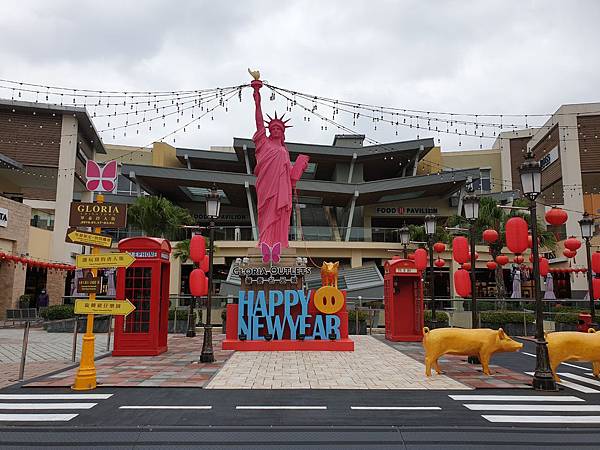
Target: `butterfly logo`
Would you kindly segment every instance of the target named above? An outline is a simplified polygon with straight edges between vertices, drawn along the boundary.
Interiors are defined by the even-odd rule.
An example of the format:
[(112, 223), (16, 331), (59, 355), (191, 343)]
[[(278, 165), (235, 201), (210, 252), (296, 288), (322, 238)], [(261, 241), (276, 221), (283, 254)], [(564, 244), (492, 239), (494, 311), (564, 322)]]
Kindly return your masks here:
[(86, 187), (88, 191), (105, 192), (113, 192), (116, 186), (117, 175), (117, 161), (114, 160), (107, 163), (101, 168), (99, 164), (92, 160), (88, 160), (86, 166)]
[(278, 263), (281, 258), (281, 243), (279, 242), (276, 243), (271, 247), (267, 244), (263, 242), (261, 245), (262, 260), (264, 264), (270, 262)]

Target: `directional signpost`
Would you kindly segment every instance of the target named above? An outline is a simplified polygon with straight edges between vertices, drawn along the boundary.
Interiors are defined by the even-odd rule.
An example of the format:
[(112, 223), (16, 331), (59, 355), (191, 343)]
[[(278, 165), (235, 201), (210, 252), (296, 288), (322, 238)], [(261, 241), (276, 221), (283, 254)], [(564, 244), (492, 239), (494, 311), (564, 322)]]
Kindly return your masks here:
[(66, 236), (65, 241), (69, 243), (102, 247), (106, 248), (110, 248), (112, 244), (112, 237), (100, 234), (92, 233), (90, 232), (80, 231), (74, 228), (68, 228)]
[(96, 269), (128, 267), (135, 261), (135, 258), (128, 253), (106, 253), (102, 254), (82, 255), (77, 255), (76, 260), (76, 264), (77, 268), (86, 269)]
[(96, 300), (92, 301), (87, 299), (76, 299), (74, 310), (75, 314), (96, 314), (127, 315), (135, 310), (135, 306), (128, 299), (122, 300)]

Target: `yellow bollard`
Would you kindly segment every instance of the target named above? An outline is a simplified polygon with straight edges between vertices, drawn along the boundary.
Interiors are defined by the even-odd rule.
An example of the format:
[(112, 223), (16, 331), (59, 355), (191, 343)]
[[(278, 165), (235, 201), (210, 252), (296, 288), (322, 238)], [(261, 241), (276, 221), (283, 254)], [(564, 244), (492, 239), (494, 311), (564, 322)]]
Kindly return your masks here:
[[(94, 320), (94, 314), (88, 314), (87, 317), (86, 331), (82, 339), (82, 348), (80, 364), (72, 388), (74, 390), (91, 390), (97, 388), (95, 361), (95, 336), (93, 332)], [(96, 194), (96, 203), (104, 203), (104, 196), (101, 194)], [(96, 297), (95, 292), (88, 295), (90, 301), (95, 301)], [(94, 255), (99, 253), (99, 248), (94, 246), (91, 253)], [(93, 277), (97, 277), (97, 269), (91, 269)], [(100, 233), (102, 228), (95, 228), (95, 233)]]

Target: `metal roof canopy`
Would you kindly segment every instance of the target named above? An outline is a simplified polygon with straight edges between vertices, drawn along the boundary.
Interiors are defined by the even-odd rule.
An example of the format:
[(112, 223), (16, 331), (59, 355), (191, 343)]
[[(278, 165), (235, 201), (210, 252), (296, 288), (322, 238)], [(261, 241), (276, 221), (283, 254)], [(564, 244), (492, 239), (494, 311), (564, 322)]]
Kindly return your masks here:
[[(357, 192), (357, 205), (375, 204), (390, 196), (397, 195), (409, 195), (413, 193), (419, 197), (439, 197), (444, 198), (461, 189), (469, 178), (479, 178), (479, 169), (466, 169), (430, 175), (398, 178), (351, 184), (314, 180), (300, 180), (297, 185), (300, 196), (315, 196), (321, 198), (323, 205), (336, 206), (346, 206)], [(182, 187), (199, 187), (210, 188), (215, 184), (224, 191), (233, 206), (247, 206), (245, 183), (252, 187), (256, 180), (254, 175), (206, 170), (135, 165), (123, 165), (122, 174), (138, 184), (149, 193), (162, 195), (176, 201), (192, 201)]]

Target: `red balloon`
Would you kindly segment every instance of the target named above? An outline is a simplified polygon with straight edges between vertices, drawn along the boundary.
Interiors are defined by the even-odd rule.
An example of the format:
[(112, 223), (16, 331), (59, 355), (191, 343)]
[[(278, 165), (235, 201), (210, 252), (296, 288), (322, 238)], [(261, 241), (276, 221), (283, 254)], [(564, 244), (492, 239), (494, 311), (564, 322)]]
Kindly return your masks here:
[(526, 221), (520, 217), (511, 217), (506, 223), (505, 230), (506, 228), (506, 244), (512, 253), (519, 254), (523, 253), (528, 247), (528, 226)]
[(521, 255), (516, 255), (513, 260), (515, 264), (522, 264), (524, 261), (524, 257)]
[(189, 282), (191, 295), (196, 296), (203, 296), (207, 295), (208, 289), (208, 280), (204, 272), (200, 269), (194, 269), (190, 274)]
[(565, 240), (564, 244), (565, 248), (576, 252), (581, 246), (581, 241), (572, 236)]
[(438, 242), (433, 245), (433, 247), (435, 252), (439, 253), (444, 252), (446, 247), (444, 243), (440, 242)]
[(599, 299), (600, 297), (600, 278), (594, 278), (593, 281), (593, 295), (594, 299)]
[(493, 243), (497, 241), (499, 236), (497, 231), (493, 229), (486, 229), (483, 233), (482, 238), (488, 243)]
[(467, 262), (468, 263), (463, 263), (462, 265), (462, 269), (467, 270), (467, 271), (471, 269), (471, 263)]
[(453, 246), (453, 258), (457, 263), (462, 264), (469, 260), (469, 244), (467, 238), (463, 236), (458, 236), (453, 239), (452, 248)]
[(495, 260), (498, 265), (502, 266), (508, 263), (509, 261), (509, 260), (508, 256), (504, 255), (498, 255)]
[(454, 274), (454, 286), (456, 291), (459, 296), (467, 298), (471, 296), (471, 284), (470, 275), (468, 271), (463, 269), (458, 269)]
[(488, 261), (486, 264), (487, 268), (490, 270), (494, 270), (498, 267), (497, 266), (496, 262), (492, 261)]
[(200, 264), (199, 267), (204, 273), (208, 273), (209, 269), (209, 255), (205, 255)]
[(445, 266), (445, 261), (443, 259), (437, 258), (434, 263), (436, 267), (440, 268)]
[(199, 264), (205, 256), (206, 252), (206, 247), (205, 238), (200, 235), (194, 235), (190, 241), (190, 248), (189, 255), (190, 253), (190, 258), (194, 263)]
[(590, 256), (592, 256), (591, 261), (592, 259), (592, 269), (594, 273), (600, 273), (600, 251), (596, 251)]
[(549, 261), (546, 257), (541, 257), (539, 260), (539, 271), (541, 276), (546, 277), (550, 269), (549, 266)]
[(425, 270), (427, 266), (427, 252), (426, 250), (422, 248), (417, 248), (419, 249), (415, 250), (414, 255), (415, 267), (419, 270)]
[(563, 251), (563, 255), (568, 258), (572, 258), (576, 256), (577, 252), (575, 251), (570, 250), (566, 248)]
[(555, 226), (559, 226), (563, 224), (567, 221), (568, 217), (567, 213), (560, 208), (554, 207), (547, 211), (545, 215), (546, 222), (550, 224)]

